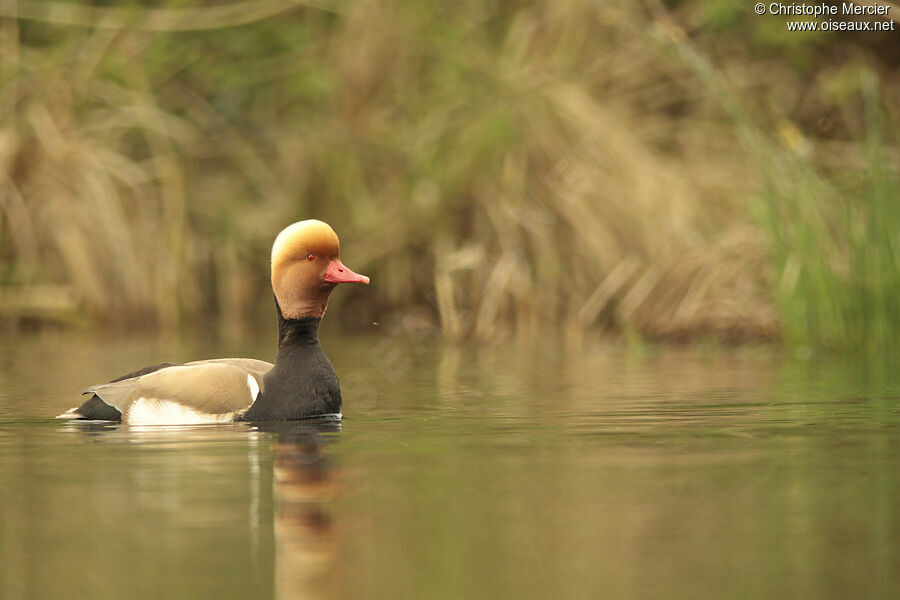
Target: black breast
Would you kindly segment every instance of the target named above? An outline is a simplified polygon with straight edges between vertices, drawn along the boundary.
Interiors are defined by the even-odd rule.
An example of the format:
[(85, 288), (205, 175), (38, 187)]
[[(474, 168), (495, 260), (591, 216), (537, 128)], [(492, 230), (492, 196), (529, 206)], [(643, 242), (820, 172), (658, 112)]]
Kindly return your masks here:
[(341, 412), (341, 394), (338, 380), (332, 365), (319, 344), (317, 331), (321, 319), (310, 317), (295, 319), (284, 319), (279, 311), (279, 345), (274, 368), (264, 376), (263, 392), (240, 420), (259, 421), (293, 420)]

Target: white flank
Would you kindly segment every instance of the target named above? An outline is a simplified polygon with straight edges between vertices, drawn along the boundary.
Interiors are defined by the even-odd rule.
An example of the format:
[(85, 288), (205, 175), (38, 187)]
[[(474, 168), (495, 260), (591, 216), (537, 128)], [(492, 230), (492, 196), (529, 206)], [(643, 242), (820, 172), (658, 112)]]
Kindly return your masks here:
[(55, 418), (60, 419), (79, 419), (84, 417), (75, 411), (80, 407), (73, 407), (65, 412), (55, 417)]
[(177, 425), (233, 422), (236, 412), (214, 414), (201, 412), (173, 401), (163, 399), (147, 398), (141, 397), (128, 409), (125, 421), (131, 425)]
[(251, 374), (247, 374), (247, 381), (251, 396), (251, 402), (255, 402), (259, 394), (260, 390), (259, 386), (255, 378)]

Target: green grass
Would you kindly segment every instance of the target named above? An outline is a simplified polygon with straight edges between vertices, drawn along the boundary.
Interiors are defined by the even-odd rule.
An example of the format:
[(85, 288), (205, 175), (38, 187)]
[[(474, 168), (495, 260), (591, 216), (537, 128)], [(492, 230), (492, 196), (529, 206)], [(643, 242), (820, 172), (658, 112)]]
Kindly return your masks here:
[(777, 273), (777, 297), (786, 337), (791, 344), (868, 354), (889, 353), (896, 349), (900, 333), (900, 187), (896, 174), (888, 169), (883, 132), (885, 125), (875, 94), (870, 90), (867, 105), (866, 167), (858, 171), (840, 174), (822, 175), (806, 160), (781, 153), (781, 168), (770, 170), (768, 183), (764, 189), (764, 221), (772, 237)]
[(753, 205), (753, 212), (768, 236), (774, 275), (772, 289), (783, 337), (789, 346), (872, 355), (892, 353), (900, 336), (900, 175), (888, 157), (897, 147), (889, 143), (897, 138), (896, 120), (886, 118), (885, 95), (879, 87), (879, 77), (873, 69), (853, 63), (823, 79), (819, 93), (832, 96), (847, 108), (853, 107), (866, 116), (854, 144), (861, 165), (838, 164), (825, 168), (816, 161), (817, 140), (802, 133), (793, 122), (777, 114), (761, 114), (732, 88), (709, 57), (678, 35), (670, 35), (666, 42), (696, 74), (733, 123), (738, 139), (750, 158), (760, 169), (760, 201)]

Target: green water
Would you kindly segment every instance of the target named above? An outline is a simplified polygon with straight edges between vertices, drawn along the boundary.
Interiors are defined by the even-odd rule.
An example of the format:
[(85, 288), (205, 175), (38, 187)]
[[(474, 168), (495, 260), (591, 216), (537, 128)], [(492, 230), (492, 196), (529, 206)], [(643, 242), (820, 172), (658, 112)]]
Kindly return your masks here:
[(272, 358), (271, 341), (207, 344), (44, 336), (0, 341), (0, 595), (4, 600), (77, 598), (893, 598), (900, 581), (900, 378), (890, 366), (831, 360), (793, 360), (765, 350), (699, 351), (680, 348), (628, 352), (612, 346), (570, 348), (556, 345), (457, 346), (399, 337), (340, 338), (322, 334), (345, 390), (344, 420), (340, 429), (323, 425), (162, 427), (78, 426), (49, 418), (77, 403), (73, 391), (152, 362), (234, 355)]

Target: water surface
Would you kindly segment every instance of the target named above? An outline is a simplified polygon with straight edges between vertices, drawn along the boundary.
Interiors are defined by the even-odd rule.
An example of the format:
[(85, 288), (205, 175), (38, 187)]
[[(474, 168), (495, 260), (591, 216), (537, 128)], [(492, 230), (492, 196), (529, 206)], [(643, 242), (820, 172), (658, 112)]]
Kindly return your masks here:
[(322, 340), (341, 378), (345, 397), (343, 425), (309, 423), (180, 427), (83, 426), (49, 419), (77, 403), (73, 391), (149, 363), (235, 355), (272, 359), (271, 341), (205, 344), (44, 336), (0, 341), (0, 598), (29, 598), (749, 598), (778, 597), (889, 598), (900, 586), (900, 381), (891, 366), (832, 360), (793, 360), (765, 350), (705, 351), (680, 348), (646, 348), (638, 352), (602, 345), (575, 348), (553, 345), (458, 346), (398, 337), (343, 338), (325, 335)]

